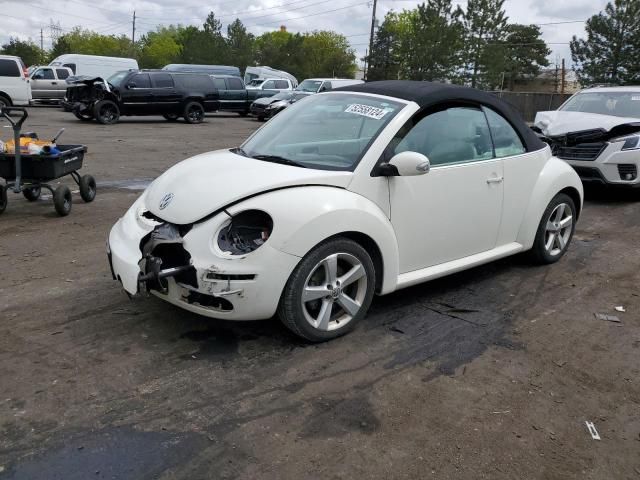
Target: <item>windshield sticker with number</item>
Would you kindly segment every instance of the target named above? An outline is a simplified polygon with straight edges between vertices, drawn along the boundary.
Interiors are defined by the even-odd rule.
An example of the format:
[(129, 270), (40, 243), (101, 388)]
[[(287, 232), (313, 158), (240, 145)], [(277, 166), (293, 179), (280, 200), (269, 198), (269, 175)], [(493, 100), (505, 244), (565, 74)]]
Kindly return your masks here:
[(359, 104), (351, 104), (346, 108), (345, 113), (352, 113), (374, 119), (379, 120), (383, 118), (388, 112), (388, 109), (379, 108), (367, 105)]

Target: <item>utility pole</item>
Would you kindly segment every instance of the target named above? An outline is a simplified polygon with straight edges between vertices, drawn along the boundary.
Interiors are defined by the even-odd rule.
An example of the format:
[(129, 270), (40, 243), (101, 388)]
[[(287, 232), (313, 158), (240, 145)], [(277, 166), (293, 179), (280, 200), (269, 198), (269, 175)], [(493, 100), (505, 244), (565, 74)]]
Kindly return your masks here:
[[(371, 27), (369, 47), (369, 55), (372, 55), (373, 49), (374, 35), (376, 16), (376, 12), (377, 0), (373, 0), (372, 18), (371, 23)], [(368, 80), (371, 61), (368, 60), (365, 75), (365, 80)]]
[(565, 76), (566, 72), (565, 67), (565, 60), (566, 59), (562, 58), (561, 67), (561, 80), (560, 93), (564, 95), (565, 89)]
[(132, 51), (135, 55), (135, 40), (136, 20), (136, 14), (135, 9), (133, 13), (132, 28), (132, 34), (131, 39), (132, 47)]
[(40, 63), (44, 63), (44, 51), (43, 30), (41, 27), (40, 32)]

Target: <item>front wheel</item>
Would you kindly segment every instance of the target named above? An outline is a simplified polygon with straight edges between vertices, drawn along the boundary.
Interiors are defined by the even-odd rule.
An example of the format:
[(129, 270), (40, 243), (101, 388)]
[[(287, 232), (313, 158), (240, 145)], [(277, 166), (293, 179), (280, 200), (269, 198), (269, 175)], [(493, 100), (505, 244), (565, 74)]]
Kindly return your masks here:
[(85, 175), (80, 178), (79, 187), (80, 195), (84, 202), (88, 203), (93, 201), (96, 195), (96, 182), (94, 178), (90, 175)]
[(109, 100), (101, 100), (95, 105), (94, 110), (94, 117), (100, 124), (107, 125), (115, 124), (119, 120), (120, 112), (118, 107), (113, 101)]
[(573, 201), (568, 195), (559, 192), (551, 201), (547, 207), (543, 215), (538, 228), (531, 254), (535, 262), (541, 264), (549, 264), (554, 263), (560, 259), (567, 250), (575, 230), (576, 214), (577, 210)]
[(204, 114), (205, 114), (203, 106), (197, 102), (194, 101), (187, 103), (184, 109), (184, 118), (187, 123), (192, 124), (196, 124), (201, 123), (204, 119)]
[(372, 261), (366, 250), (354, 241), (343, 238), (336, 238), (319, 245), (306, 255), (294, 270), (285, 286), (279, 305), (278, 313), (285, 326), (299, 336), (313, 342), (327, 341), (350, 332), (366, 314), (373, 297), (375, 285), (375, 269)]
[(41, 194), (41, 187), (37, 186), (33, 187), (27, 187), (22, 190), (23, 195), (27, 200), (32, 202), (38, 200)]
[(65, 216), (69, 214), (71, 210), (72, 204), (72, 198), (70, 189), (66, 185), (62, 185), (55, 189), (53, 196), (53, 200), (55, 209), (57, 213), (61, 216)]

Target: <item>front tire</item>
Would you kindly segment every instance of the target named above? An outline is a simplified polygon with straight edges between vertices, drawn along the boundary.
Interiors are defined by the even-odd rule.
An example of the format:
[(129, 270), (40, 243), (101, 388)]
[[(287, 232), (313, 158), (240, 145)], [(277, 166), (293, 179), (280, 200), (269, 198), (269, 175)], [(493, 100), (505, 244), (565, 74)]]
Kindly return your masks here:
[(96, 195), (96, 182), (93, 176), (89, 175), (85, 175), (80, 178), (79, 186), (80, 196), (84, 202), (89, 203), (93, 201)]
[(547, 207), (543, 215), (538, 228), (531, 253), (533, 260), (539, 264), (549, 264), (557, 262), (567, 251), (575, 230), (576, 216), (577, 211), (573, 200), (567, 195), (563, 193), (558, 193), (551, 201)]
[(344, 238), (335, 238), (316, 247), (306, 255), (294, 270), (285, 286), (278, 309), (278, 314), (283, 323), (295, 334), (312, 342), (322, 342), (341, 336), (351, 331), (366, 314), (373, 297), (375, 286), (375, 269), (371, 258), (365, 249), (354, 241)]
[(62, 185), (55, 189), (53, 196), (53, 200), (55, 209), (57, 213), (61, 216), (66, 216), (70, 213), (72, 206), (72, 197), (70, 189), (66, 185)]
[(33, 187), (27, 187), (22, 190), (23, 195), (28, 201), (33, 202), (38, 200), (41, 194), (41, 187), (37, 186)]
[(95, 105), (94, 110), (94, 116), (97, 121), (101, 124), (105, 125), (109, 125), (117, 123), (119, 119), (120, 113), (119, 109), (115, 102), (108, 100), (101, 100)]

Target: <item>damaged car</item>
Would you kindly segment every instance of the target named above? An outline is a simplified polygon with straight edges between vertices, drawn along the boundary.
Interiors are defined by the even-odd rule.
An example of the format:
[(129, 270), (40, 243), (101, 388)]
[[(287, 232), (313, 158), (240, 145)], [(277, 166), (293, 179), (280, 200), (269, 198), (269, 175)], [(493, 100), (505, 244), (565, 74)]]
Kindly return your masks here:
[(640, 187), (640, 179), (637, 174), (640, 167), (640, 87), (599, 87), (585, 89), (572, 96), (556, 111), (540, 112), (536, 115), (533, 129), (551, 146), (553, 154), (569, 163), (576, 171), (583, 182), (614, 187)]
[(300, 92), (295, 91), (291, 92), (283, 92), (270, 97), (265, 97), (257, 99), (251, 104), (250, 111), (259, 121), (263, 121), (274, 116), (292, 104), (312, 94), (305, 92)]
[(161, 70), (128, 70), (116, 73), (105, 80), (99, 77), (77, 77), (67, 89), (63, 105), (67, 109), (71, 110), (78, 119), (88, 121), (94, 120), (102, 124), (113, 124), (118, 122), (120, 116), (131, 115), (162, 115), (167, 121), (175, 121), (182, 117), (188, 124), (202, 123), (206, 112), (213, 112), (219, 109), (219, 95), (210, 76), (206, 74), (169, 72)]
[(264, 125), (238, 147), (201, 154), (178, 163), (152, 182), (110, 232), (107, 252), (113, 276), (129, 295), (150, 293), (183, 309), (213, 318), (235, 320), (269, 319), (276, 314), (292, 332), (310, 341), (325, 341), (349, 332), (364, 317), (375, 294), (381, 295), (527, 250), (537, 263), (549, 264), (558, 261), (567, 251), (582, 207), (583, 187), (573, 168), (557, 158), (508, 105), (491, 94), (464, 87), (427, 82), (385, 81), (351, 86), (298, 101)]

